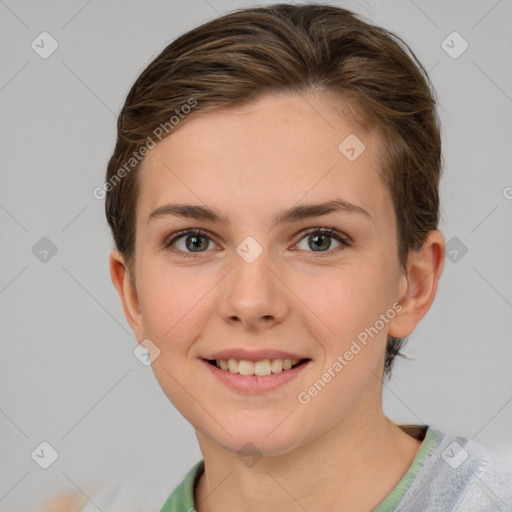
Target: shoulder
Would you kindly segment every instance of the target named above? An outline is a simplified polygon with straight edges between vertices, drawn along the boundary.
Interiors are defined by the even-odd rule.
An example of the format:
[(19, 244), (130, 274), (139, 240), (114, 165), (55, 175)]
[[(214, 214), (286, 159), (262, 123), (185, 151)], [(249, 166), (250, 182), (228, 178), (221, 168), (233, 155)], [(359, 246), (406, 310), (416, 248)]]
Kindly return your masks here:
[(475, 507), (480, 506), (482, 510), (495, 512), (512, 510), (512, 460), (506, 457), (502, 454), (491, 453), (486, 448), (479, 445), (484, 455), (478, 471), (475, 471), (467, 487), (467, 493), (461, 501), (461, 506), (468, 507), (472, 506), (477, 510), (481, 510)]
[(403, 498), (397, 511), (408, 512), (421, 504), (420, 509), (434, 512), (448, 510), (456, 511), (489, 512), (508, 511), (512, 502), (512, 461), (504, 455), (490, 452), (485, 446), (471, 439), (456, 435), (444, 433), (430, 426), (430, 436), (434, 435), (439, 441)]

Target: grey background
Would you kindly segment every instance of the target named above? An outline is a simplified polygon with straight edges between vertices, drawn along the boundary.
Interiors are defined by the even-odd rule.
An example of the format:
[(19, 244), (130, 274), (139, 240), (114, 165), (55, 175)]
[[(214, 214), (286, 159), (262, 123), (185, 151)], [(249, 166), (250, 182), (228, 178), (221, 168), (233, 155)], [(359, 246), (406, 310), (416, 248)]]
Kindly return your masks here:
[[(232, 9), (260, 4), (253, 2), (207, 0), (137, 2), (116, 0), (51, 2), (0, 0), (1, 66), (0, 70), (1, 146), (0, 224), (1, 230), (0, 308), (2, 332), (0, 399), (0, 511), (38, 510), (44, 497), (62, 487), (85, 489), (97, 481), (121, 476), (136, 467), (151, 479), (160, 478), (172, 489), (201, 456), (192, 429), (167, 400), (150, 370), (132, 355), (136, 344), (109, 276), (108, 257), (112, 244), (101, 202), (93, 197), (92, 190), (103, 183), (106, 164), (114, 147), (116, 117), (134, 80), (152, 59), (179, 34)], [(409, 341), (406, 352), (414, 361), (397, 360), (392, 381), (384, 387), (385, 412), (395, 421), (428, 424), (475, 440), (498, 452), (512, 455), (512, 227), (512, 176), (509, 156), (512, 131), (512, 1), (395, 1), (332, 2), (356, 11), (403, 37), (429, 71), (440, 101), (445, 163), (442, 185), (442, 231), (458, 259), (447, 260), (436, 301)], [(60, 46), (51, 56), (43, 60), (30, 46), (43, 30), (49, 32)], [(43, 440), (51, 444), (60, 456), (44, 471), (30, 456)], [(454, 60), (440, 44), (455, 30), (470, 44), (467, 50)], [(36, 244), (45, 236), (58, 248), (42, 262)]]

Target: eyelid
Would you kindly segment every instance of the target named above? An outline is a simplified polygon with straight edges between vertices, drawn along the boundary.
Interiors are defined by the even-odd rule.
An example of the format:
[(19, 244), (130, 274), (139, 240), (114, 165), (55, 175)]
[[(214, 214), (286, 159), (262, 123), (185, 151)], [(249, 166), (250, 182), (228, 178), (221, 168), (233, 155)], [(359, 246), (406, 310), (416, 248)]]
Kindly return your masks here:
[(300, 236), (299, 241), (306, 236), (311, 233), (315, 233), (319, 232), (325, 235), (329, 235), (334, 238), (338, 238), (347, 245), (354, 243), (352, 237), (345, 233), (333, 227), (313, 227), (311, 228), (307, 228), (299, 233)]
[(216, 245), (220, 245), (216, 241), (215, 236), (208, 231), (201, 228), (187, 228), (173, 233), (163, 241), (162, 246), (165, 248), (170, 248), (172, 244), (173, 244), (179, 239), (185, 236), (190, 235), (197, 235), (204, 236), (212, 240)]
[[(293, 244), (296, 245), (307, 236), (312, 233), (319, 233), (323, 235), (327, 235), (335, 239), (340, 242), (342, 246), (334, 249), (330, 249), (326, 251), (305, 251), (320, 255), (331, 255), (344, 248), (353, 244), (353, 240), (351, 236), (333, 227), (321, 226), (306, 228), (298, 232), (299, 239)], [(188, 235), (195, 235), (204, 236), (208, 238), (218, 246), (221, 245), (216, 242), (216, 237), (208, 231), (201, 228), (188, 228), (175, 232), (165, 239), (162, 245), (164, 249), (172, 250), (172, 245), (179, 239)], [(176, 252), (185, 257), (196, 257), (209, 251), (201, 251), (195, 253), (177, 250)]]

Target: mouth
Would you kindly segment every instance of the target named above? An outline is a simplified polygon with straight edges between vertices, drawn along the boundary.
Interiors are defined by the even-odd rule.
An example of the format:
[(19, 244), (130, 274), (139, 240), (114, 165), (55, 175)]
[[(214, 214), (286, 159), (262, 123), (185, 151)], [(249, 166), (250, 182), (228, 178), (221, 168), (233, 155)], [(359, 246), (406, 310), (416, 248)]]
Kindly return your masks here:
[(274, 374), (285, 372), (302, 365), (311, 360), (307, 358), (303, 359), (266, 359), (254, 361), (230, 358), (228, 359), (206, 359), (205, 361), (223, 371), (234, 374), (264, 377)]

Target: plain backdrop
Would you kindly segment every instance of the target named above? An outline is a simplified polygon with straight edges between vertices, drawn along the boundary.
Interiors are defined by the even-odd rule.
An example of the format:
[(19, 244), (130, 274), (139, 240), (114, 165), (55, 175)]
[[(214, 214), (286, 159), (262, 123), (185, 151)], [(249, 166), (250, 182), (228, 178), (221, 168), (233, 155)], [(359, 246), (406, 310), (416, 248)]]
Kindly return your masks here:
[[(180, 416), (162, 392), (151, 371), (134, 356), (135, 341), (110, 278), (107, 258), (113, 245), (104, 214), (104, 203), (93, 196), (92, 190), (103, 183), (106, 165), (114, 146), (117, 116), (134, 79), (165, 46), (185, 31), (234, 9), (265, 4), (231, 0), (143, 1), (24, 1), (0, 0), (0, 142), (0, 222), (1, 228), (0, 308), (2, 335), (0, 369), (0, 512), (37, 510), (44, 498), (59, 488), (85, 489), (98, 480), (119, 476), (132, 467), (142, 469), (149, 478), (165, 478), (171, 490), (201, 456), (192, 427)], [(377, 24), (396, 32), (409, 44), (428, 71), (438, 95), (444, 148), (441, 225), (450, 253), (433, 307), (410, 338), (405, 352), (412, 360), (397, 359), (393, 379), (384, 386), (384, 410), (396, 422), (430, 424), (444, 431), (469, 437), (500, 453), (512, 453), (512, 178), (510, 154), (512, 135), (512, 5), (511, 0), (431, 1), (388, 0), (331, 2), (362, 14)], [(51, 453), (48, 443), (59, 456), (48, 469), (41, 468), (34, 453)], [(45, 52), (59, 45), (52, 54), (43, 59), (40, 38), (45, 37)]]

